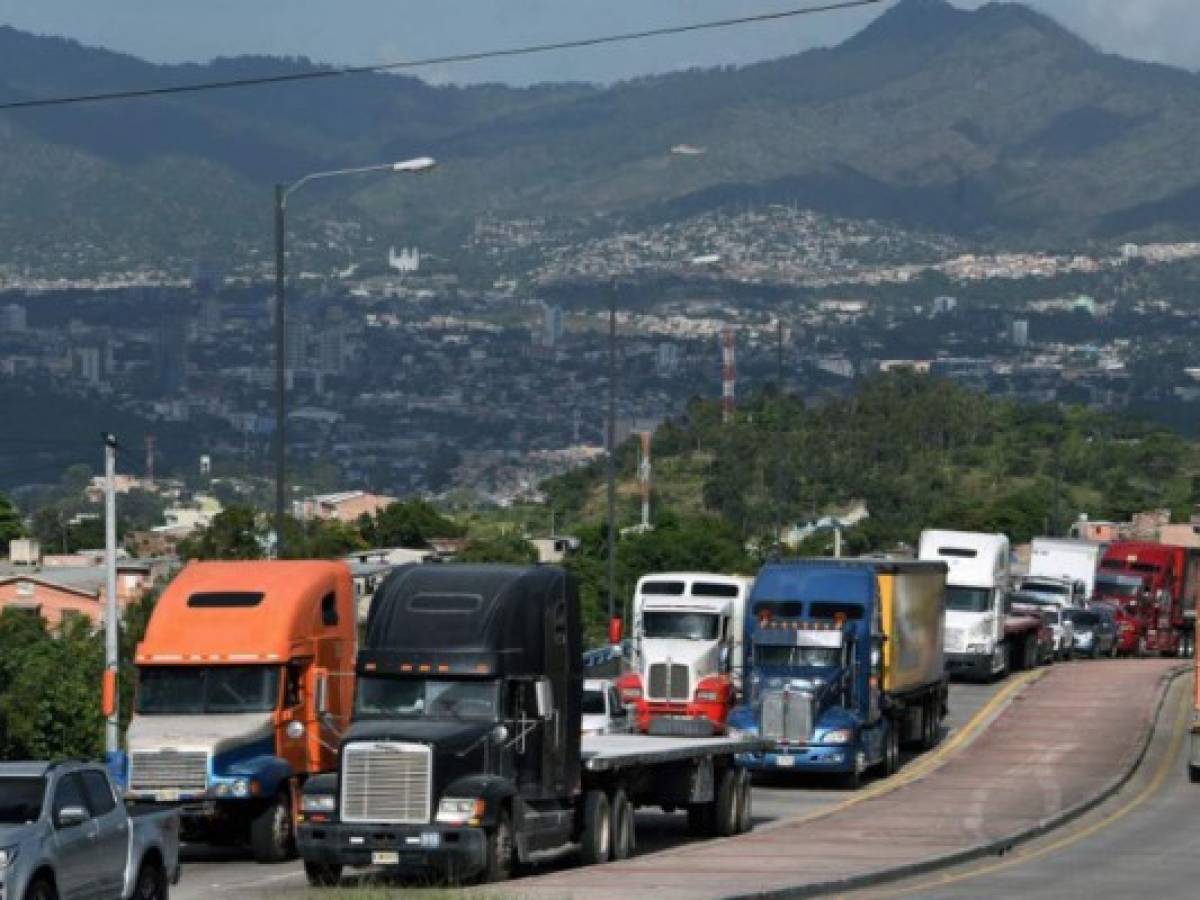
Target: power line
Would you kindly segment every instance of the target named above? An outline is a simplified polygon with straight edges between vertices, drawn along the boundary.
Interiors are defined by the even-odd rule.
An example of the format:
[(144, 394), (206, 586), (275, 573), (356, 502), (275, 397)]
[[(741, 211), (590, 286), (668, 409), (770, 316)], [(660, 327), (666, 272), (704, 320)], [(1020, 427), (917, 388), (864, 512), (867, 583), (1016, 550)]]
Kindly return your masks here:
[(142, 98), (306, 81), (360, 74), (379, 73), (425, 67), (521, 56), (631, 42), (653, 38), (777, 21), (815, 14), (879, 5), (888, 0), (840, 0), (819, 5), (676, 26), (671, 26), (586, 38), (487, 50), (371, 65), (329, 68), (303, 72), (193, 83), (189, 84), (62, 96), (0, 103), (0, 111), (6, 111)]

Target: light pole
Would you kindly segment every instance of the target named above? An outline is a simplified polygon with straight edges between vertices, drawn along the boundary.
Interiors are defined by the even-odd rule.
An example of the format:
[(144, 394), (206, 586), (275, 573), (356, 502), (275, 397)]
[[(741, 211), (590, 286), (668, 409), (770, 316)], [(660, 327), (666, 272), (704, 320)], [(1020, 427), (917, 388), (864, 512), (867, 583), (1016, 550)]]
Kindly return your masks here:
[(275, 458), (275, 514), (276, 558), (282, 557), (284, 549), (283, 529), (286, 510), (286, 439), (285, 434), (286, 412), (285, 294), (285, 244), (286, 224), (285, 217), (288, 198), (296, 191), (309, 182), (336, 177), (381, 172), (392, 172), (398, 174), (416, 174), (429, 171), (436, 166), (436, 161), (429, 157), (419, 157), (399, 162), (311, 173), (289, 184), (276, 184), (274, 190), (275, 254), (275, 385), (276, 413), (274, 454)]
[(608, 384), (606, 442), (607, 530), (607, 604), (608, 622), (611, 629), (615, 616), (616, 568), (615, 474), (616, 376), (616, 326), (617, 278), (613, 277), (610, 284), (609, 299)]

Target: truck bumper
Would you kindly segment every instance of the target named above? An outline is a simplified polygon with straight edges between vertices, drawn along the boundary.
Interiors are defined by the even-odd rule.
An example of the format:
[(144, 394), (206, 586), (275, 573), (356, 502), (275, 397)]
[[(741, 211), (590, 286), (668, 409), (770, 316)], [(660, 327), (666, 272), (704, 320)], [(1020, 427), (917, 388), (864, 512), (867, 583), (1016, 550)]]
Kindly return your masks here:
[(995, 656), (972, 653), (946, 653), (944, 657), (946, 670), (949, 675), (978, 680), (985, 680), (992, 677), (995, 673)]
[[(638, 728), (641, 733), (649, 733), (652, 721), (709, 723), (710, 727), (709, 734), (719, 734), (724, 733), (728, 707), (719, 703), (643, 701), (637, 705)], [(698, 732), (690, 732), (685, 728), (680, 729), (680, 733), (695, 737)]]
[(758, 753), (737, 754), (737, 764), (752, 771), (769, 772), (798, 771), (803, 772), (850, 773), (857, 767), (862, 768), (855, 745), (805, 745), (795, 747), (777, 748)]
[(486, 865), (486, 832), (481, 828), (428, 825), (382, 825), (331, 823), (303, 823), (297, 828), (297, 846), (304, 861), (355, 867), (375, 866), (402, 873), (432, 873), (454, 880), (467, 879), (483, 871)]

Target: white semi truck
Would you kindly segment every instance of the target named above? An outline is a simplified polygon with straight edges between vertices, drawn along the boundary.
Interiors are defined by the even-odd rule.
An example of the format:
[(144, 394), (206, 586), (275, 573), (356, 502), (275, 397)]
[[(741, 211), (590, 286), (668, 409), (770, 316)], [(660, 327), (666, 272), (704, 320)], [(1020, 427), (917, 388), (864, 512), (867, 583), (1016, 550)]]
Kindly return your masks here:
[(1049, 577), (1069, 580), (1071, 584), (1077, 586), (1076, 591), (1085, 602), (1091, 598), (1094, 591), (1096, 575), (1104, 548), (1103, 544), (1083, 540), (1037, 537), (1032, 541), (1029, 573), (1030, 577)]
[(644, 733), (701, 736), (724, 732), (728, 713), (737, 704), (743, 660), (744, 609), (753, 579), (748, 577), (701, 573), (669, 573), (644, 576), (637, 584), (632, 611), (633, 669), (618, 680), (622, 701), (636, 708), (638, 730)]

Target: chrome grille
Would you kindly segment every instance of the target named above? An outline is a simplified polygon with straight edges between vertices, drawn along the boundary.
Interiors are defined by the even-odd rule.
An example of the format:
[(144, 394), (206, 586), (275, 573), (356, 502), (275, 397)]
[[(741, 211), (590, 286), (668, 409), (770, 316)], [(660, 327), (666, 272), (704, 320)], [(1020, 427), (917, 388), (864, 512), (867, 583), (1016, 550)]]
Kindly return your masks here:
[(689, 686), (689, 670), (686, 665), (659, 663), (649, 666), (649, 699), (688, 701), (691, 696)]
[(810, 695), (798, 692), (782, 691), (773, 691), (763, 696), (761, 719), (763, 737), (771, 740), (803, 743), (809, 740), (812, 728), (812, 703)]
[(205, 751), (181, 751), (165, 750), (135, 751), (130, 754), (130, 790), (134, 792), (149, 792), (169, 790), (192, 793), (205, 791), (207, 787), (208, 755)]
[(947, 628), (945, 632), (944, 643), (945, 652), (958, 653), (965, 651), (965, 630), (961, 628)]
[(342, 752), (342, 779), (341, 818), (346, 822), (389, 824), (427, 824), (431, 815), (431, 749), (428, 745), (390, 742), (349, 744)]

